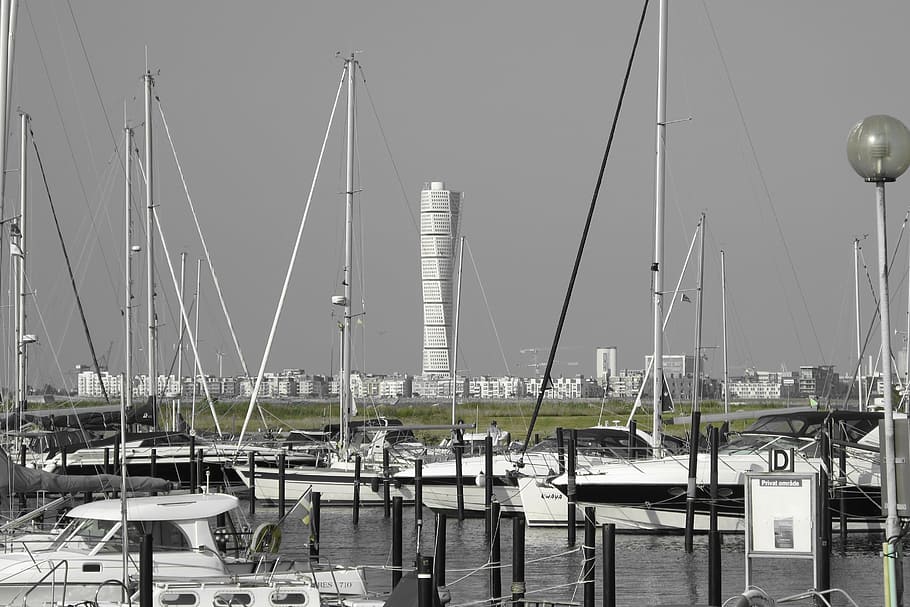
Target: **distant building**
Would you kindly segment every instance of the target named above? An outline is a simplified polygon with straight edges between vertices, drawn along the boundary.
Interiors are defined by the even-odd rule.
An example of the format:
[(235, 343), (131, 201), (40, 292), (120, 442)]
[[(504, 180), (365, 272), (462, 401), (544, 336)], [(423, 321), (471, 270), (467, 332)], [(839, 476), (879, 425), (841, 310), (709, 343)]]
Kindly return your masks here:
[(618, 371), (617, 366), (617, 348), (614, 346), (598, 348), (595, 351), (595, 377), (598, 383), (604, 386), (608, 385), (610, 377), (615, 377)]
[(430, 182), (421, 192), (420, 235), (421, 275), (424, 325), (422, 367), (422, 375), (447, 375), (451, 373), (450, 358), (453, 335), (453, 270), (462, 198), (461, 192), (447, 190), (443, 182)]

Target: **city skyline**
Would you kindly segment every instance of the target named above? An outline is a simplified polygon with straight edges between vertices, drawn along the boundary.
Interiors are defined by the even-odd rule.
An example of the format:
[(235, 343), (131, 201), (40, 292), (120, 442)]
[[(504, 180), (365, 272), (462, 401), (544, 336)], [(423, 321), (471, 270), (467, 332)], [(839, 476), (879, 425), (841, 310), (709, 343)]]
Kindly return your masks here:
[[(17, 33), (11, 106), (28, 111), (85, 303), (96, 352), (110, 368), (122, 367), (122, 127), (142, 125), (141, 78), (148, 64), (161, 105), (154, 113), (158, 210), (171, 258), (187, 251), (187, 300), (195, 290), (195, 265), (202, 252), (171, 148), (172, 143), (199, 217), (250, 374), (258, 370), (341, 74), (341, 57), (356, 51), (366, 81), (359, 98), (355, 367), (380, 372), (420, 368), (423, 337), (418, 215), (421, 184), (436, 179), (471, 197), (459, 222), (467, 239), (458, 368), (468, 374), (521, 375), (546, 360), (638, 21), (640, 6), (582, 2), (567, 6), (509, 1), (492, 5), (456, 5), (273, 2), (256, 8), (254, 29), (247, 5), (239, 2), (162, 4), (101, 0), (82, 5), (26, 4)], [(910, 18), (910, 6), (897, 2), (872, 2), (889, 20), (865, 19), (869, 7), (809, 0), (803, 3), (705, 2), (701, 7), (670, 6), (666, 288), (675, 287), (700, 211), (707, 213), (704, 343), (708, 374), (718, 378), (722, 366), (718, 251), (726, 251), (730, 373), (824, 363), (848, 370), (856, 360), (853, 302), (853, 238), (861, 239), (865, 264), (874, 277), (874, 195), (845, 161), (845, 138), (851, 126), (869, 114), (888, 113), (910, 123), (910, 84), (899, 78), (903, 22)], [(653, 347), (649, 285), (652, 250), (656, 42), (656, 6), (648, 14), (559, 353), (556, 374), (594, 374), (594, 348), (616, 344), (619, 368), (634, 368)], [(344, 125), (336, 119), (268, 368), (302, 367), (326, 374), (338, 368), (338, 331), (330, 297), (340, 293), (343, 182), (338, 168)], [(29, 326), (40, 342), (30, 347), (30, 384), (60, 383), (64, 370), (89, 358), (33, 156)], [(204, 261), (198, 336), (203, 369), (243, 372)], [(892, 324), (905, 332), (907, 237), (897, 243), (910, 177), (889, 186), (889, 236), (894, 254)], [(172, 365), (179, 314), (167, 262), (159, 264), (159, 368)], [(677, 296), (664, 350), (686, 352), (694, 344), (695, 306)], [(142, 251), (134, 262), (135, 368), (145, 366)], [(861, 261), (862, 334), (869, 330), (873, 302)], [(680, 286), (694, 302), (694, 258)], [(141, 209), (136, 204), (134, 242), (143, 243)], [(10, 129), (11, 158), (17, 157), (17, 129)], [(874, 329), (864, 360), (878, 345)], [(8, 179), (7, 202), (18, 194)]]

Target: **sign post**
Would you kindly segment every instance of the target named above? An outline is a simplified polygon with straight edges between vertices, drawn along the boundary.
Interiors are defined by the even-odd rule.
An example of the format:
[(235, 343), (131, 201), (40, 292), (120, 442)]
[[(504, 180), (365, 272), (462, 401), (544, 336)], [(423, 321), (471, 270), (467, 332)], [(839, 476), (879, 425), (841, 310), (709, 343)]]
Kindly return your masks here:
[(752, 586), (752, 560), (756, 558), (784, 558), (811, 559), (813, 563), (814, 587), (818, 587), (816, 562), (818, 557), (814, 525), (814, 514), (817, 510), (817, 474), (800, 474), (773, 472), (767, 473), (747, 472), (745, 483), (746, 508), (745, 561), (746, 587)]

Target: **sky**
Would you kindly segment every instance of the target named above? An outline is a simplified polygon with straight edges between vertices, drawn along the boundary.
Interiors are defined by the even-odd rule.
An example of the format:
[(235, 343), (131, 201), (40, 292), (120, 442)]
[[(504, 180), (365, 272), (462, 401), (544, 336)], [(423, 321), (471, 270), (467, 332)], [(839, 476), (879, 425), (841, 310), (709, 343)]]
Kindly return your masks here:
[[(358, 83), (355, 299), (358, 314), (354, 367), (367, 373), (420, 372), (422, 327), (416, 218), (422, 184), (439, 180), (464, 194), (462, 233), (467, 240), (459, 334), (459, 372), (532, 376), (550, 348), (621, 88), (643, 2), (287, 2), (94, 0), (90, 2), (24, 2), (18, 17), (11, 106), (28, 112), (98, 354), (115, 373), (123, 369), (124, 227), (123, 126), (136, 126), (136, 147), (144, 148), (142, 75), (151, 69), (171, 140), (156, 107), (153, 115), (156, 205), (175, 272), (186, 252), (186, 302), (195, 301), (196, 263), (203, 255), (171, 148), (173, 141), (249, 372), (259, 369), (342, 72), (342, 57), (356, 51), (366, 83)], [(877, 273), (874, 192), (847, 164), (844, 141), (851, 126), (870, 114), (886, 113), (910, 122), (910, 80), (906, 76), (906, 30), (910, 9), (906, 2), (671, 1), (670, 6), (664, 287), (676, 286), (701, 212), (707, 215), (702, 336), (708, 374), (719, 378), (723, 369), (720, 251), (725, 251), (728, 370), (796, 370), (801, 364), (833, 364), (848, 374), (856, 361), (853, 242), (862, 239), (861, 330), (870, 331)], [(657, 57), (657, 2), (650, 3), (553, 374), (593, 374), (595, 347), (617, 346), (620, 368), (640, 369), (653, 346), (649, 268), (653, 257)], [(312, 374), (338, 371), (338, 337), (331, 295), (341, 293), (344, 211), (343, 104), (333, 123), (267, 369), (301, 368)], [(30, 384), (73, 382), (72, 366), (91, 362), (35, 156), (29, 159), (29, 328), (41, 341), (30, 349)], [(202, 368), (208, 373), (243, 371), (205, 261), (200, 282), (198, 337)], [(898, 241), (909, 200), (909, 176), (887, 188), (893, 327), (906, 330), (908, 238)], [(143, 246), (134, 263), (134, 368), (146, 369), (144, 193), (136, 186), (133, 242)], [(175, 290), (159, 243), (157, 247), (160, 370), (171, 368), (179, 320)], [(677, 300), (666, 333), (665, 353), (693, 352), (697, 306)], [(10, 121), (6, 218), (18, 204), (18, 120)], [(697, 257), (693, 256), (680, 283), (695, 302)], [(867, 355), (880, 344), (875, 326)], [(896, 333), (892, 347), (901, 348), (905, 335)], [(9, 290), (5, 267), (0, 290)]]

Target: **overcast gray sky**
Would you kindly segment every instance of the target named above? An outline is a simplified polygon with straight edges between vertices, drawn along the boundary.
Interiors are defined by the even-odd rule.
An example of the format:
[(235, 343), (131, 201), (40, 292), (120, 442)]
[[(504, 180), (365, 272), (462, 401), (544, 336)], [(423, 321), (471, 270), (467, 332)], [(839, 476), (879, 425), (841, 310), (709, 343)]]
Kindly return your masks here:
[[(519, 351), (550, 346), (642, 6), (642, 2), (151, 2), (26, 2), (19, 15), (12, 104), (30, 113), (53, 195), (77, 270), (97, 350), (116, 372), (122, 368), (123, 174), (114, 152), (121, 147), (123, 122), (142, 122), (142, 78), (147, 58), (251, 373), (258, 368), (342, 68), (336, 54), (357, 51), (367, 81), (358, 103), (359, 220), (357, 300), (364, 294), (366, 308), (355, 354), (357, 368), (372, 372), (419, 372), (422, 342), (417, 230), (412, 222), (423, 182), (438, 179), (465, 193), (462, 229), (472, 256), (466, 256), (459, 368), (470, 374), (532, 374), (533, 357)], [(726, 250), (730, 372), (828, 363), (846, 373), (854, 362), (853, 237), (870, 234), (862, 249), (875, 282), (874, 190), (854, 174), (844, 155), (849, 127), (869, 114), (888, 113), (910, 122), (910, 92), (905, 45), (910, 8), (906, 2), (744, 1), (670, 2), (668, 119), (693, 119), (669, 126), (665, 287), (674, 286), (701, 211), (708, 213), (704, 327), (708, 374), (722, 375), (719, 250)], [(556, 374), (592, 373), (595, 346), (616, 345), (621, 368), (641, 368), (652, 343), (649, 285), (653, 235), (657, 3), (652, 1), (562, 343)], [(336, 120), (269, 368), (300, 367), (317, 374), (337, 369), (338, 339), (329, 296), (341, 290), (343, 203), (343, 119)], [(28, 322), (43, 344), (32, 349), (31, 383), (61, 383), (59, 370), (89, 361), (38, 171), (33, 169), (30, 278), (39, 308)], [(156, 114), (157, 186), (163, 228), (173, 257), (186, 250), (190, 294), (200, 249), (166, 137)], [(205, 369), (217, 373), (217, 351), (224, 351), (224, 374), (241, 371), (209, 277), (203, 274), (199, 339)], [(161, 290), (161, 368), (168, 367), (176, 331), (176, 303), (164, 261), (159, 259)], [(677, 304), (667, 335), (666, 353), (692, 352), (695, 305)], [(893, 324), (906, 328), (907, 238), (903, 239), (893, 271)], [(891, 249), (910, 201), (909, 177), (888, 187)], [(144, 370), (145, 310), (136, 316), (137, 367)], [(874, 305), (865, 277), (862, 294), (864, 334)], [(11, 169), (17, 167), (18, 123), (13, 121)], [(144, 281), (136, 264), (136, 301), (145, 304)], [(694, 260), (683, 287), (695, 287)], [(14, 173), (6, 192), (16, 199)]]

